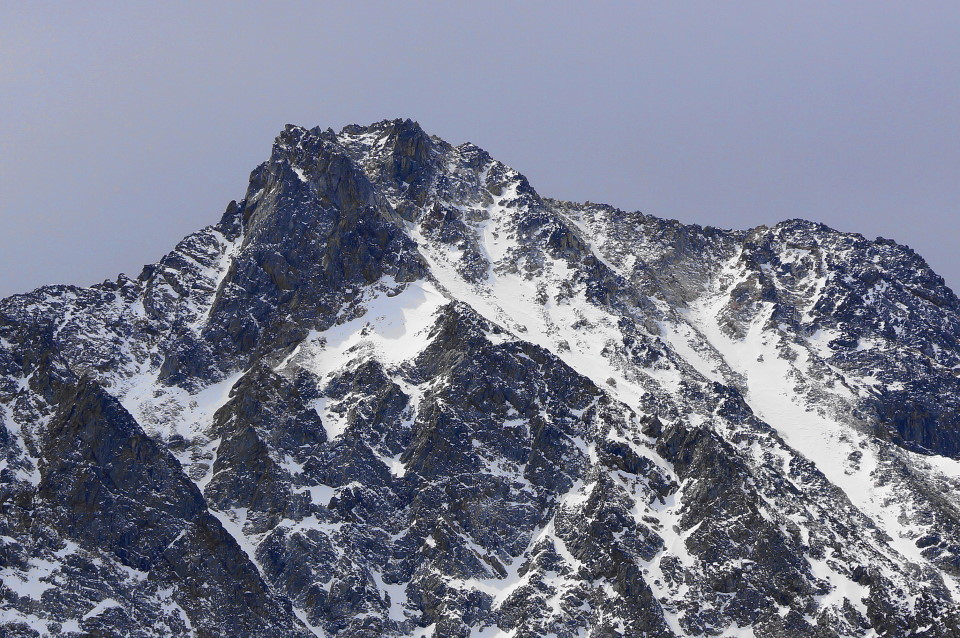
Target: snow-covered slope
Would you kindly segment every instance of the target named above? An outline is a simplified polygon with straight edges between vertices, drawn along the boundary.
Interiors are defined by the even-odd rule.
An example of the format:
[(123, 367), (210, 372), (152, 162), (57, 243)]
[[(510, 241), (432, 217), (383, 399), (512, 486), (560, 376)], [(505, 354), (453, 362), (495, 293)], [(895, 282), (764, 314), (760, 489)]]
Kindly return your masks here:
[(394, 120), (335, 132), (289, 126), (278, 137), (269, 161), (254, 170), (246, 197), (139, 276), (86, 288), (49, 287), (0, 301), (0, 623), (8, 635), (387, 636), (954, 636), (960, 623), (960, 301), (914, 252), (886, 240), (872, 241), (799, 220), (742, 232), (703, 228), (606, 207), (545, 199), (519, 174), (469, 143), (453, 147), (408, 121)]

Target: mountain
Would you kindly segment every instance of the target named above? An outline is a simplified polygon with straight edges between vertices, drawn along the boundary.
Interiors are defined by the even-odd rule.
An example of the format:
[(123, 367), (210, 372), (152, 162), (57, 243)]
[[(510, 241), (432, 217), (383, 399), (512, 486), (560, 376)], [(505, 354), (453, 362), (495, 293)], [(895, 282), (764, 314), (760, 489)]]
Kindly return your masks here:
[(541, 197), (523, 176), (472, 144), (450, 145), (405, 119), (333, 131), (289, 126), (276, 138), (269, 161), (254, 169), (243, 201), (230, 203), (219, 222), (189, 236), (138, 275), (87, 287), (50, 286), (0, 301), (0, 623), (6, 636), (572, 637), (577, 636), (960, 637), (960, 301), (922, 259), (907, 247), (797, 219), (742, 232), (695, 226), (592, 203), (578, 204)]

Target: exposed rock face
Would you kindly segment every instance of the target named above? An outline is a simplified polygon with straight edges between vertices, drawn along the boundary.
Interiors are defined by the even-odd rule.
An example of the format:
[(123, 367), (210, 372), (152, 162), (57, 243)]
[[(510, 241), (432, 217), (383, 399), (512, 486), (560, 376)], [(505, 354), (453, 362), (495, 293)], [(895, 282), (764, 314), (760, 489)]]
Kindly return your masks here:
[(0, 300), (0, 628), (8, 636), (558, 636), (889, 636), (960, 637), (960, 305), (957, 298), (911, 249), (797, 220), (743, 232), (703, 228), (601, 206), (546, 200), (520, 175), (469, 143), (454, 148), (406, 119), (332, 131), (288, 126), (277, 139), (269, 161), (254, 170), (246, 197), (139, 275), (86, 288), (54, 286)]

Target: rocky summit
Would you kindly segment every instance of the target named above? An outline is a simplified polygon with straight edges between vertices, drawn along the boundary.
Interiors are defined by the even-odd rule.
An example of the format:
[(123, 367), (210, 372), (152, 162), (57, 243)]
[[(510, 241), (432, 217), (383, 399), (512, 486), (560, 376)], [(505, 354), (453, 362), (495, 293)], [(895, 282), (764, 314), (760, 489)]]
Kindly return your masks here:
[(796, 219), (740, 232), (687, 224), (597, 204), (543, 198), (523, 176), (472, 144), (450, 145), (406, 119), (334, 131), (287, 126), (277, 138), (268, 161), (253, 170), (245, 197), (139, 274), (87, 287), (49, 286), (0, 301), (0, 627), (3, 636), (573, 638), (715, 636), (742, 637), (960, 637), (960, 301), (916, 253), (904, 246)]

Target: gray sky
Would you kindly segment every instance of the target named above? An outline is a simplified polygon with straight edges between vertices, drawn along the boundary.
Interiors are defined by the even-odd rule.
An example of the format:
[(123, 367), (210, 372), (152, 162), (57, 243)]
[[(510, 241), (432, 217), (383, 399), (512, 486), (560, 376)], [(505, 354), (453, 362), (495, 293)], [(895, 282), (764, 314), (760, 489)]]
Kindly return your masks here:
[(454, 2), (204, 3), (173, 3), (30, 3), (0, 0), (0, 296), (55, 282), (90, 284), (157, 260), (185, 234), (217, 220), (230, 199), (242, 198), (249, 172), (268, 156), (272, 140), (286, 122), (327, 127), (407, 116), (454, 144), (472, 141), (528, 176), (541, 194), (565, 199), (598, 201), (684, 221), (740, 228), (801, 216), (842, 229), (893, 238), (918, 250), (956, 290), (960, 284), (960, 67), (960, 4), (955, 2), (467, 3)]

